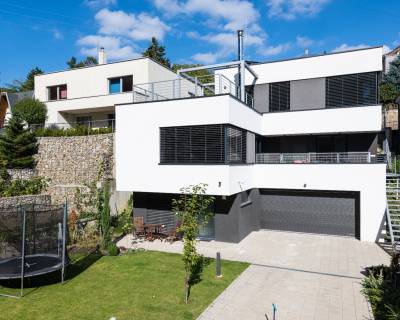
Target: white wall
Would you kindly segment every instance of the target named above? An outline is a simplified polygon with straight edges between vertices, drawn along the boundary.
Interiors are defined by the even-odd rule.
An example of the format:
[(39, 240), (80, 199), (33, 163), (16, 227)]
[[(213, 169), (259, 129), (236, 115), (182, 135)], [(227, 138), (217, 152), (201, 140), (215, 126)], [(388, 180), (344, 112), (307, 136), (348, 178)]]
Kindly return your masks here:
[[(175, 126), (230, 123), (249, 130), (254, 129), (254, 125), (260, 122), (260, 115), (229, 96), (216, 96), (186, 100), (165, 101), (141, 104), (116, 106), (116, 166), (117, 188), (120, 191), (178, 192), (181, 187), (202, 182), (209, 183), (208, 192), (212, 194), (228, 195), (242, 191), (236, 181), (230, 182), (230, 172), (236, 170), (226, 165), (159, 165), (160, 157), (160, 143), (159, 128), (166, 126)], [(242, 171), (237, 173), (240, 180), (246, 180), (250, 175), (246, 172)]]
[(386, 164), (325, 164), (321, 165), (307, 164), (258, 164), (254, 166), (254, 184), (259, 188), (266, 188), (316, 190), (349, 191), (360, 191), (360, 220), (361, 240), (374, 242), (378, 234), (380, 225), (385, 211), (386, 203), (385, 185), (386, 169)]
[[(347, 52), (310, 57), (252, 65), (251, 68), (257, 73), (259, 77), (256, 83), (259, 84), (284, 81), (308, 79), (313, 78), (326, 77), (338, 75), (377, 71), (381, 71), (383, 67), (382, 62), (383, 48), (381, 47), (362, 50), (351, 51)], [(233, 82), (234, 76), (237, 72), (237, 68), (216, 71), (216, 73), (224, 75)], [(245, 77), (246, 85), (250, 85), (253, 80), (253, 76), (247, 71)]]
[(296, 111), (284, 112), (264, 113), (262, 117), (262, 135), (291, 135), (300, 134), (323, 133), (338, 133), (355, 132), (380, 131), (382, 127), (382, 106), (376, 106), (359, 107), (345, 108), (339, 108), (318, 110)]

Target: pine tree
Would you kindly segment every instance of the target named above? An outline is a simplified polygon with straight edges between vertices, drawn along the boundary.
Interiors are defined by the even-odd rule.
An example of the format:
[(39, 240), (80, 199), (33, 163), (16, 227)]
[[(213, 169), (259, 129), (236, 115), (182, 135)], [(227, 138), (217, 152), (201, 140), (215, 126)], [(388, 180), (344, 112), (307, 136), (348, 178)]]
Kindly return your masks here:
[(152, 37), (151, 41), (148, 48), (143, 52), (143, 56), (152, 58), (154, 60), (169, 68), (171, 67), (170, 60), (166, 57), (165, 46), (160, 45), (158, 41), (155, 37)]
[(5, 129), (5, 133), (0, 136), (0, 158), (5, 164), (6, 168), (10, 169), (17, 168), (30, 168), (34, 167), (35, 161), (33, 155), (37, 154), (37, 141), (35, 135), (25, 128), (23, 122), (19, 116), (13, 116), (10, 120)]
[(385, 103), (393, 103), (396, 99), (396, 98), (400, 96), (400, 56), (390, 63), (389, 72), (384, 75), (383, 80), (380, 86), (380, 91), (381, 101)]

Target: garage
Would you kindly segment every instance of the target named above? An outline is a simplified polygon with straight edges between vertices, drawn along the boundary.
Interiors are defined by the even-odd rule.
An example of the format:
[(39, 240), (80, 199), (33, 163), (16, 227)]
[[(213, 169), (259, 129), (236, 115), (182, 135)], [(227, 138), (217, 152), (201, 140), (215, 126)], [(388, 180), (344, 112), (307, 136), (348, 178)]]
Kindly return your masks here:
[(299, 232), (355, 237), (359, 239), (360, 233), (360, 225), (359, 192), (314, 191), (308, 190), (288, 190), (260, 189), (261, 207), (260, 227), (266, 229)]

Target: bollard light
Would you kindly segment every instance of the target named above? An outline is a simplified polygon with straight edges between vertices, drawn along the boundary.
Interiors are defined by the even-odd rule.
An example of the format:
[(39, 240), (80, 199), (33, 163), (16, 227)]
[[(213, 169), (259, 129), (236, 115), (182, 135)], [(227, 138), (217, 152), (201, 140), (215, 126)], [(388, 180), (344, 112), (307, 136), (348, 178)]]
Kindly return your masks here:
[(216, 255), (216, 274), (217, 278), (221, 278), (222, 277), (221, 264), (221, 257), (220, 252), (217, 252)]

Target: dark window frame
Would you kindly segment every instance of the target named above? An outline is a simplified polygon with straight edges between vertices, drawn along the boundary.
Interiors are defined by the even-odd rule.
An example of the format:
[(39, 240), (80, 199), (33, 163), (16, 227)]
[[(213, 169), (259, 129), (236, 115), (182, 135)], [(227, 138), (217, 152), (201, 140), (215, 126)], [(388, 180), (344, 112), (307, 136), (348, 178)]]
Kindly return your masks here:
[[(108, 93), (111, 94), (115, 94), (128, 92), (132, 92), (133, 90), (133, 74), (129, 75), (127, 75), (121, 76), (111, 77), (107, 79), (108, 81)], [(119, 92), (111, 92), (110, 87), (111, 89), (111, 82), (114, 80), (119, 80)]]
[[(68, 99), (68, 88), (67, 84), (61, 84), (57, 85), (49, 86), (47, 88), (47, 100), (49, 101), (53, 101), (64, 100)], [(67, 93), (65, 97), (61, 97), (60, 91), (64, 88), (65, 88), (66, 92)], [(55, 92), (52, 92), (52, 90), (55, 90)]]

